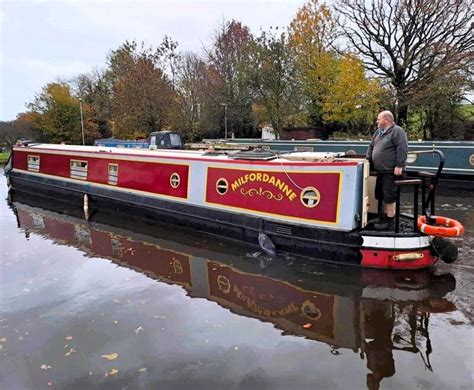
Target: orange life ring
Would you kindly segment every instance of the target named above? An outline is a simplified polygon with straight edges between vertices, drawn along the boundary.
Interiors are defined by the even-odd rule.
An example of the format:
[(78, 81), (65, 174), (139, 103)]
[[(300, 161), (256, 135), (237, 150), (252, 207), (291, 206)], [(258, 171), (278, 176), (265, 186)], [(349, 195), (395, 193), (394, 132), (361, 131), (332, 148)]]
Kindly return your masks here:
[(458, 237), (464, 233), (464, 227), (459, 221), (445, 217), (439, 216), (434, 216), (430, 218), (435, 220), (435, 225), (427, 224), (427, 216), (419, 216), (417, 223), (418, 229), (425, 234), (440, 237)]

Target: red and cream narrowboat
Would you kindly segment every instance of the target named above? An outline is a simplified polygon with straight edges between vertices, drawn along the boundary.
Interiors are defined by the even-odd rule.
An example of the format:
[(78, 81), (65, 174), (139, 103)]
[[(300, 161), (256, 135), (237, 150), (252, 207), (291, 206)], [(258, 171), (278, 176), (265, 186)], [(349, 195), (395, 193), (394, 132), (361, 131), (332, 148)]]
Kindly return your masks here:
[[(40, 144), (27, 144), (14, 147), (6, 170), (12, 190), (65, 199), (84, 206), (88, 214), (95, 209), (110, 209), (141, 216), (154, 221), (187, 227), (229, 238), (260, 245), (266, 253), (286, 252), (325, 261), (366, 267), (396, 269), (417, 269), (429, 267), (436, 263), (439, 253), (433, 245), (432, 234), (422, 233), (431, 221), (426, 216), (423, 225), (417, 221), (418, 200), (415, 195), (414, 219), (397, 215), (395, 231), (380, 232), (372, 230), (370, 220), (377, 214), (376, 202), (372, 199), (374, 179), (369, 175), (369, 164), (364, 158), (348, 157), (333, 153), (291, 153), (278, 156), (267, 151), (238, 151), (226, 152), (206, 151), (125, 149), (107, 147)], [(416, 196), (421, 183), (423, 214), (430, 207), (434, 215), (434, 182), (432, 177), (429, 193), (424, 191), (428, 186), (424, 179), (401, 181), (400, 186), (405, 185), (415, 188)], [(462, 229), (448, 226), (449, 233), (462, 234)]]

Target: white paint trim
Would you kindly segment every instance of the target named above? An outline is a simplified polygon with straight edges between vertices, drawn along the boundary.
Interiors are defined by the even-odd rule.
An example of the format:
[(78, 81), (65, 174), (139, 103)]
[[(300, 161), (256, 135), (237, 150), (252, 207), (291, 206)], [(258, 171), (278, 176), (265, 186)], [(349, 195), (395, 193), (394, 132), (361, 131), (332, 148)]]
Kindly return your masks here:
[(409, 237), (389, 237), (367, 236), (363, 236), (363, 241), (362, 248), (367, 247), (372, 248), (395, 249), (417, 249), (429, 247), (431, 243), (431, 239), (429, 236)]

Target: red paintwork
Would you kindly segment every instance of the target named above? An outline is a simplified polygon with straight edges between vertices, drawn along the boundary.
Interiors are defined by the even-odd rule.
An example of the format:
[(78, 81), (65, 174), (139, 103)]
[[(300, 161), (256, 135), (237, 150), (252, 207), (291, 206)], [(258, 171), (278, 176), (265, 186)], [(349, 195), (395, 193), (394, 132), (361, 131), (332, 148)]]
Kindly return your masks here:
[(322, 294), (313, 291), (306, 291), (295, 287), (287, 283), (264, 276), (242, 273), (231, 267), (217, 262), (209, 261), (207, 265), (209, 285), (209, 295), (211, 299), (233, 309), (255, 317), (270, 319), (274, 323), (284, 324), (286, 329), (291, 325), (297, 328), (299, 332), (306, 331), (311, 333), (313, 337), (327, 339), (334, 339), (334, 322), (335, 296)]
[[(339, 184), (340, 174), (319, 172), (290, 173), (291, 182), (285, 173), (253, 170), (233, 169), (209, 168), (206, 192), (206, 201), (211, 203), (275, 214), (281, 216), (285, 216), (329, 222), (336, 222), (339, 197)], [(275, 185), (262, 181), (248, 181), (237, 188), (232, 188), (232, 184), (248, 174), (273, 176), (288, 187), (295, 195), (292, 199)], [(319, 204), (313, 208), (305, 207), (300, 200), (301, 191), (292, 181), (302, 188), (313, 187), (319, 191), (321, 196)], [(216, 182), (223, 177), (228, 181), (229, 188), (226, 194), (222, 195), (216, 191)]]
[[(113, 163), (118, 164), (119, 168), (118, 183), (115, 187), (119, 187), (181, 198), (187, 198), (188, 194), (188, 183), (189, 169), (188, 165), (121, 160), (86, 157), (77, 157), (73, 155), (67, 155), (40, 153), (36, 153), (33, 151), (26, 151), (14, 150), (13, 167), (17, 169), (27, 170), (27, 155), (36, 155), (40, 156), (40, 173), (61, 177), (70, 178), (70, 163), (71, 159), (84, 161), (88, 161), (88, 182), (90, 182), (108, 185), (108, 164)], [(180, 184), (176, 189), (172, 188), (170, 184), (170, 177), (173, 172), (179, 173), (181, 179)]]
[[(426, 268), (435, 265), (438, 260), (434, 257), (433, 257), (429, 249), (419, 250), (413, 249), (401, 251), (394, 250), (372, 249), (362, 249), (361, 252), (363, 257), (362, 260), (361, 265), (365, 267), (393, 269), (415, 269)], [(425, 256), (421, 259), (408, 261), (397, 261), (393, 260), (393, 256), (405, 253), (412, 253), (414, 252), (422, 252)]]

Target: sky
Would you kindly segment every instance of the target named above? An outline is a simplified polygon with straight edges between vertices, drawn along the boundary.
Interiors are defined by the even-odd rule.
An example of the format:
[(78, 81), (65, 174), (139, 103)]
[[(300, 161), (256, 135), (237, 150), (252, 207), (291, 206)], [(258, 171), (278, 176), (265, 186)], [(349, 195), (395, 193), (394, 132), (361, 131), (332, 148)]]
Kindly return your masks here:
[(144, 41), (147, 46), (158, 46), (165, 34), (179, 43), (178, 51), (202, 52), (202, 47), (209, 46), (214, 32), (223, 21), (234, 19), (238, 20), (258, 34), (261, 28), (267, 29), (271, 26), (286, 27), (305, 1), (301, 0), (139, 0), (132, 1), (120, 0), (109, 1), (105, 0), (86, 1), (70, 0), (54, 1), (48, 0), (0, 0), (0, 121), (14, 120), (17, 114), (26, 111), (26, 104), (34, 99), (43, 86), (60, 78), (66, 80), (83, 73), (105, 67), (107, 54), (128, 40)]

